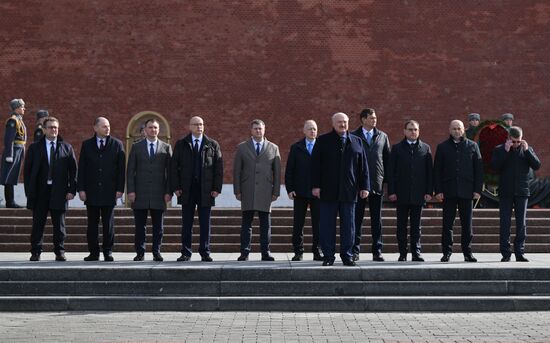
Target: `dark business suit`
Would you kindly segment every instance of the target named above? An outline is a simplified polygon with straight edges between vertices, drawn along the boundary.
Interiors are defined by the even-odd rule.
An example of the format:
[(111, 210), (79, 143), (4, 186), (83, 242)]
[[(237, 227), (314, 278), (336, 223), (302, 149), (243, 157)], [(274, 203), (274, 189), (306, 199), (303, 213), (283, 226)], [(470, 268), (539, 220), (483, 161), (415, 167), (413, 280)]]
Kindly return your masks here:
[(171, 162), (171, 183), (172, 191), (181, 190), (182, 194), (178, 199), (178, 203), (182, 205), (182, 229), (181, 233), (182, 245), (181, 254), (190, 257), (192, 253), (192, 230), (195, 208), (198, 212), (200, 232), (199, 254), (204, 257), (210, 254), (211, 206), (215, 206), (215, 199), (210, 193), (214, 191), (221, 193), (223, 182), (223, 165), (222, 154), (218, 142), (204, 135), (198, 151), (194, 149), (193, 136), (190, 134), (176, 142)]
[(104, 139), (104, 146), (101, 150), (97, 143), (97, 136), (93, 137), (87, 140), (83, 141), (79, 158), (77, 190), (85, 192), (86, 196), (85, 204), (87, 209), (87, 217), (88, 221), (87, 232), (88, 249), (91, 255), (98, 256), (100, 252), (98, 238), (98, 230), (100, 215), (102, 219), (103, 239), (102, 247), (104, 255), (110, 255), (114, 242), (114, 208), (116, 204), (116, 192), (124, 193), (125, 180), (125, 154), (121, 140), (109, 136)]
[(312, 188), (320, 188), (320, 239), (325, 261), (334, 261), (336, 236), (336, 216), (340, 215), (340, 255), (343, 261), (350, 261), (352, 257), (352, 251), (355, 230), (354, 219), (355, 204), (360, 190), (370, 190), (369, 173), (364, 149), (359, 138), (346, 132), (345, 144), (335, 130), (329, 133), (319, 136), (315, 145), (312, 156)]
[(151, 214), (153, 235), (152, 250), (153, 254), (160, 254), (160, 248), (162, 243), (163, 231), (163, 220), (166, 203), (164, 199), (164, 194), (171, 194), (171, 188), (169, 184), (170, 160), (172, 153), (170, 145), (159, 140), (154, 156), (150, 156), (149, 151), (149, 141), (145, 139), (132, 146), (128, 159), (127, 172), (127, 193), (135, 193), (137, 199), (131, 204), (134, 211), (135, 227), (135, 250), (138, 255), (143, 255), (145, 251), (146, 233), (146, 224), (148, 212)]
[(393, 145), (390, 155), (390, 160), (388, 174), (388, 194), (397, 196), (396, 212), (397, 216), (397, 237), (400, 256), (407, 254), (407, 223), (410, 215), (410, 245), (413, 256), (419, 256), (421, 252), (421, 246), (420, 242), (421, 232), (421, 220), (422, 208), (425, 203), (424, 195), (428, 194), (431, 195), (433, 191), (432, 176), (432, 168), (433, 164), (431, 150), (429, 145), (419, 140), (414, 144), (409, 144), (407, 140), (403, 139), (400, 143)]
[(526, 218), (527, 202), (530, 195), (529, 184), (529, 176), (530, 170), (539, 170), (541, 163), (531, 146), (524, 152), (521, 148), (515, 149), (512, 146), (508, 152), (506, 152), (504, 145), (499, 145), (493, 151), (491, 165), (493, 169), (499, 173), (499, 186), (498, 190), (499, 196), (500, 226), (500, 251), (503, 257), (508, 257), (512, 254), (510, 244), (511, 219), (512, 209), (515, 209), (516, 229), (516, 235), (514, 243), (514, 255), (519, 256), (524, 255), (526, 234)]
[(463, 255), (471, 255), (471, 243), (473, 238), (472, 223), (472, 206), (473, 192), (481, 194), (483, 179), (483, 168), (482, 159), (478, 145), (469, 139), (462, 137), (457, 144), (452, 137), (437, 145), (434, 164), (434, 186), (435, 194), (444, 193), (443, 208), (442, 251), (444, 255), (452, 254), (453, 236), (453, 227), (456, 215), (456, 209), (458, 208), (461, 224), (461, 244)]
[[(46, 138), (44, 137), (39, 141), (34, 143), (29, 147), (24, 166), (24, 178), (25, 192), (27, 199), (27, 208), (33, 210), (33, 223), (31, 237), (31, 252), (38, 254), (42, 253), (43, 234), (48, 212), (52, 220), (54, 252), (58, 255), (64, 252), (64, 240), (66, 235), (65, 226), (65, 214), (68, 204), (66, 197), (68, 193), (76, 194), (76, 181), (77, 165), (75, 156), (72, 146), (64, 141), (58, 135), (51, 166), (48, 161), (48, 154), (46, 150)], [(47, 184), (49, 175), (51, 175), (51, 184)]]
[(315, 254), (319, 254), (319, 200), (313, 197), (312, 193), (311, 178), (312, 169), (311, 164), (311, 156), (307, 149), (305, 138), (291, 145), (285, 171), (285, 184), (287, 193), (293, 192), (297, 193), (293, 201), (293, 207), (294, 211), (293, 218), (293, 230), (292, 241), (295, 254), (303, 254), (304, 250), (303, 244), (304, 240), (304, 226), (306, 213), (309, 205), (310, 210), (312, 231), (312, 242), (311, 251)]
[(389, 161), (390, 145), (388, 135), (374, 127), (370, 145), (363, 131), (363, 127), (360, 127), (352, 133), (357, 136), (362, 140), (366, 155), (368, 164), (371, 190), (368, 199), (358, 199), (355, 210), (355, 240), (353, 250), (353, 254), (359, 254), (362, 232), (362, 228), (366, 204), (368, 200), (371, 222), (372, 250), (373, 256), (380, 256), (382, 252), (383, 241), (382, 240), (382, 228), (381, 213), (383, 198), (383, 185)]

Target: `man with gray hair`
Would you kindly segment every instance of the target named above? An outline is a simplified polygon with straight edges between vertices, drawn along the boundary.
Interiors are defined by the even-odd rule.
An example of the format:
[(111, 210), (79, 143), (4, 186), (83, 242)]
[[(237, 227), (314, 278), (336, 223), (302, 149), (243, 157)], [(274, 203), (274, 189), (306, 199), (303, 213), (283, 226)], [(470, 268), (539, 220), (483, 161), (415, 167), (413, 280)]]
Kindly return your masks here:
[(345, 113), (339, 112), (332, 116), (332, 131), (319, 137), (313, 150), (312, 161), (312, 195), (320, 199), (320, 241), (324, 257), (323, 266), (333, 266), (335, 259), (336, 229), (336, 217), (340, 216), (340, 256), (345, 266), (355, 266), (352, 250), (355, 232), (355, 207), (358, 198), (364, 199), (368, 197), (370, 189), (369, 172), (366, 155), (360, 138), (349, 133), (349, 118)]
[(252, 224), (254, 213), (258, 212), (260, 223), (260, 240), (262, 261), (275, 261), (270, 252), (271, 228), (271, 203), (280, 196), (280, 183), (281, 161), (278, 146), (265, 138), (265, 124), (262, 120), (256, 119), (251, 122), (251, 138), (239, 144), (234, 158), (233, 169), (233, 186), (236, 199), (241, 201), (242, 218), (241, 233), (241, 254), (237, 261), (247, 261), (251, 250)]
[(509, 130), (508, 138), (506, 142), (496, 147), (492, 154), (491, 167), (499, 173), (499, 186), (498, 190), (499, 196), (500, 226), (500, 250), (502, 257), (501, 262), (510, 262), (511, 251), (510, 238), (512, 208), (514, 209), (516, 222), (516, 235), (514, 243), (514, 252), (517, 262), (528, 262), (528, 259), (524, 256), (526, 235), (526, 214), (528, 199), (530, 195), (529, 184), (529, 174), (531, 170), (539, 170), (541, 163), (533, 149), (523, 138), (523, 132), (521, 128), (513, 125)]
[(25, 153), (25, 146), (27, 138), (26, 126), (23, 121), (23, 116), (25, 112), (25, 102), (21, 99), (12, 99), (10, 103), (11, 112), (10, 116), (6, 122), (6, 127), (4, 137), (4, 148), (2, 158), (0, 177), (0, 184), (4, 186), (6, 204), (6, 208), (22, 208), (14, 201), (14, 186), (17, 185)]

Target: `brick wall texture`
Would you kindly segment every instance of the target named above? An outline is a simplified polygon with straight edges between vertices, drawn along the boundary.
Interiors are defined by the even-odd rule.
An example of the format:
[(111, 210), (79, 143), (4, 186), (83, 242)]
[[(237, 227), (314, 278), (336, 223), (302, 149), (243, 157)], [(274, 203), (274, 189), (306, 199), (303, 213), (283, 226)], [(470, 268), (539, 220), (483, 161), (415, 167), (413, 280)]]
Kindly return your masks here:
[(376, 108), (379, 119), (379, 128), (387, 132), (393, 144), (402, 138), (404, 120), (411, 118), (420, 121), (422, 138), (435, 149), (436, 144), (447, 137), (449, 120), (465, 119), (468, 112), (480, 112), (483, 119), (493, 119), (505, 112), (515, 113), (517, 125), (524, 127), (524, 137), (537, 151), (544, 165), (538, 176), (550, 175), (550, 149), (544, 124), (550, 107), (550, 2), (543, 0), (348, 1), (243, 0), (237, 1), (151, 0), (3, 0), (0, 5), (0, 100), (7, 116), (9, 99), (21, 96), (27, 103), (29, 132), (34, 130), (34, 113), (41, 108), (46, 108), (61, 121), (61, 134), (79, 150), (81, 141), (92, 134), (92, 120), (101, 114), (110, 118), (114, 136), (124, 139), (130, 118), (143, 111), (155, 111), (165, 116), (170, 124), (172, 142), (185, 134), (189, 117), (200, 114), (205, 120), (207, 134), (220, 141), (226, 162), (225, 182), (231, 182), (231, 166), (236, 144), (249, 137), (249, 121), (259, 117), (267, 123), (266, 137), (280, 146), (284, 164), (291, 143), (300, 138), (303, 120), (315, 118), (322, 133), (330, 129), (330, 116), (339, 110), (350, 114), (351, 128), (359, 126), (358, 112), (367, 106)]

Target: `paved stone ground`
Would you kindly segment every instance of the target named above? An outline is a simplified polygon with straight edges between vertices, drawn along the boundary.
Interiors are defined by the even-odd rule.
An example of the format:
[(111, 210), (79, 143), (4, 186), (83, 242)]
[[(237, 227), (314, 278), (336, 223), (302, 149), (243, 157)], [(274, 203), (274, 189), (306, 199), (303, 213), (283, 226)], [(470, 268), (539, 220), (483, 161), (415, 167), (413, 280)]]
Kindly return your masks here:
[(69, 313), (0, 313), (0, 342), (157, 342), (162, 343), (185, 342), (395, 342), (550, 342), (550, 312), (490, 313), (406, 313), (402, 314), (388, 313), (279, 313), (211, 312), (195, 313), (167, 312), (73, 312)]

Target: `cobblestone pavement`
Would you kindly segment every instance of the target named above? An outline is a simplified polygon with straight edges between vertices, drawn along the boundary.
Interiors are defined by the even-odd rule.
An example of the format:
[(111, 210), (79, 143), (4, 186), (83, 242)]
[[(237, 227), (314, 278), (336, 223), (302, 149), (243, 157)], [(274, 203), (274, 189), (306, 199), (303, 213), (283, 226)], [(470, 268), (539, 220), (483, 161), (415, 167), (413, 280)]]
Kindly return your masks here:
[(115, 312), (23, 313), (0, 313), (0, 342), (138, 342), (142, 343), (207, 342), (399, 342), (550, 342), (550, 312), (478, 313), (305, 313), (207, 312), (184, 313), (178, 312)]

